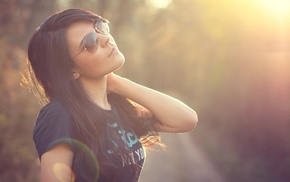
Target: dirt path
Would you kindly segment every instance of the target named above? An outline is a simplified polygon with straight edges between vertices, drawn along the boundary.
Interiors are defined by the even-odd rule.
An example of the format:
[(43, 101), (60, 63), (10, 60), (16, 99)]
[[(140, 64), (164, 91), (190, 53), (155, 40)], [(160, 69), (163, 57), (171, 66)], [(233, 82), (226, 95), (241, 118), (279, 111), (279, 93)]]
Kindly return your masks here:
[(140, 178), (140, 182), (225, 182), (221, 176), (217, 172), (214, 167), (208, 159), (202, 152), (194, 143), (192, 139), (190, 134), (162, 134), (162, 141), (166, 144), (167, 148), (166, 151), (153, 151), (148, 154), (143, 171)]

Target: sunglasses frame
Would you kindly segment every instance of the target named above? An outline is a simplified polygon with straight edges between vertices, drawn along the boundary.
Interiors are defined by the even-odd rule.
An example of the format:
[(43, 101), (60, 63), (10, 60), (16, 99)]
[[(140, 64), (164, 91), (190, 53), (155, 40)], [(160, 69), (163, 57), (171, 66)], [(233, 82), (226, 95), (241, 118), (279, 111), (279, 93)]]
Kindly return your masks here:
[[(106, 35), (110, 34), (110, 29), (108, 23), (110, 22), (99, 19), (101, 20), (99, 20), (95, 21), (94, 26), (94, 32), (91, 32), (85, 35), (80, 44), (83, 48), (80, 52), (73, 56), (71, 57), (74, 58), (83, 52), (87, 50), (87, 51), (92, 52), (92, 53), (97, 51), (98, 47), (98, 37), (96, 33), (100, 33), (101, 34)], [(88, 37), (92, 37), (93, 34), (95, 36), (92, 38), (94, 43), (95, 41), (95, 46), (92, 50), (87, 48), (85, 44), (86, 44)], [(101, 28), (100, 26), (101, 24)], [(89, 41), (91, 41), (90, 39)]]

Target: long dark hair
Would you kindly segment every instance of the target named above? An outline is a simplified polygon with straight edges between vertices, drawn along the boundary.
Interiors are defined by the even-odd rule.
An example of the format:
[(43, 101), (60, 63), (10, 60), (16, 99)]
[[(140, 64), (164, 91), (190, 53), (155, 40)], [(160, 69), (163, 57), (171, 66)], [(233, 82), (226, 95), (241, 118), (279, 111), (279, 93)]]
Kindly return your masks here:
[[(28, 64), (31, 78), (35, 77), (37, 79), (28, 79), (34, 83), (35, 87), (43, 90), (44, 94), (41, 99), (46, 102), (56, 100), (60, 101), (71, 115), (74, 134), (73, 138), (83, 143), (91, 149), (97, 148), (98, 150), (94, 152), (100, 164), (114, 165), (111, 164), (108, 156), (104, 155), (106, 140), (104, 134), (106, 123), (104, 114), (102, 109), (92, 102), (81, 86), (78, 80), (73, 80), (72, 72), (74, 65), (72, 58), (69, 55), (65, 35), (66, 28), (73, 23), (77, 21), (94, 21), (98, 20), (107, 21), (107, 20), (89, 11), (81, 9), (69, 9), (64, 11), (56, 13), (51, 16), (36, 30), (31, 39), (28, 46)], [(119, 95), (111, 94), (108, 97), (110, 103), (114, 109), (116, 109), (122, 119), (133, 129), (137, 136), (141, 138), (142, 144), (148, 147), (159, 142), (159, 137), (153, 123), (158, 122), (155, 118), (148, 119), (149, 116), (145, 111), (143, 117), (137, 116), (138, 107), (127, 99)], [(80, 150), (74, 153), (73, 169), (85, 159), (85, 151)], [(86, 173), (84, 174), (82, 179), (87, 179)], [(82, 171), (78, 171), (78, 175), (82, 176)], [(105, 165), (101, 169), (106, 169)]]

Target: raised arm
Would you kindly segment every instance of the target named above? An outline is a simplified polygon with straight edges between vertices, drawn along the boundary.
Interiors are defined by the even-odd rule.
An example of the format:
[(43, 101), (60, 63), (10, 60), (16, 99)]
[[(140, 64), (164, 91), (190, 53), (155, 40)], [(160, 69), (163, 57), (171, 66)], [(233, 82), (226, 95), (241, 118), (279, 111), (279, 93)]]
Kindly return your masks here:
[(141, 85), (112, 73), (108, 75), (108, 91), (119, 94), (143, 106), (149, 110), (162, 124), (158, 124), (157, 128), (159, 132), (169, 132), (176, 133), (190, 131), (196, 126), (198, 119), (196, 112), (185, 104), (179, 100), (160, 92)]

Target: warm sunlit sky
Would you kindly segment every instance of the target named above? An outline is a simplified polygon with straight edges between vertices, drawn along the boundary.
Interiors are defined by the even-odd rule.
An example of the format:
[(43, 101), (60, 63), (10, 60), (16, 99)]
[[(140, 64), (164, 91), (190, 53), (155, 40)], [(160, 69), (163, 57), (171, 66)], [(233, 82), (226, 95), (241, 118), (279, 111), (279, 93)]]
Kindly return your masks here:
[(284, 16), (288, 15), (289, 17), (290, 9), (290, 0), (259, 0), (261, 4), (262, 7), (263, 5), (265, 9), (269, 11), (269, 13), (273, 13), (277, 15)]
[[(266, 10), (264, 11), (269, 11), (270, 15), (272, 13), (276, 15), (284, 16), (290, 13), (290, 0), (244, 0), (244, 2), (248, 1), (249, 4), (254, 3), (254, 5), (257, 1), (257, 8), (263, 8)], [(147, 2), (153, 5), (158, 8), (165, 8), (170, 4), (172, 0), (147, 0)], [(233, 2), (236, 0), (227, 0)]]
[[(220, 3), (222, 3), (235, 4), (236, 2), (239, 4), (241, 3), (245, 5), (254, 5), (257, 10), (261, 10), (266, 12), (264, 13), (269, 13), (269, 15), (284, 17), (287, 16), (290, 18), (290, 0), (221, 0)], [(169, 4), (173, 1), (171, 0), (146, 0), (147, 3), (151, 4), (157, 8), (167, 8)], [(66, 4), (69, 2), (65, 0), (59, 0), (59, 3), (62, 4)], [(208, 3), (212, 2), (209, 0), (210, 1), (207, 0)], [(187, 0), (190, 1), (192, 0)]]
[(147, 0), (147, 2), (153, 5), (158, 8), (167, 8), (170, 3), (171, 3), (171, 0)]

